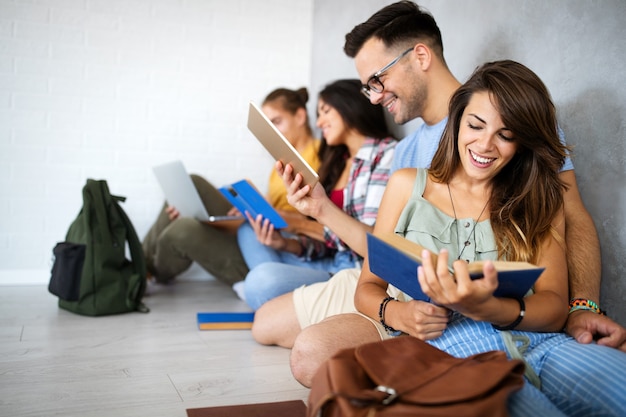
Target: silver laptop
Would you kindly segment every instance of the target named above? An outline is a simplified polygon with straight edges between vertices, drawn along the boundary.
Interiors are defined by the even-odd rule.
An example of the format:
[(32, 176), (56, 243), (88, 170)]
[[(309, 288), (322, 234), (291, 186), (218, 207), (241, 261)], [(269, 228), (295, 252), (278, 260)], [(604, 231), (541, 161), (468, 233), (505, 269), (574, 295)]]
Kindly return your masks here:
[(204, 222), (213, 222), (243, 219), (243, 216), (213, 215), (208, 213), (193, 183), (182, 162), (180, 160), (152, 167), (154, 173), (163, 191), (168, 204), (175, 207), (183, 217), (191, 217)]
[(258, 140), (274, 158), (275, 160), (279, 160), (284, 164), (288, 163), (292, 165), (296, 173), (300, 173), (303, 177), (304, 183), (313, 187), (318, 180), (318, 175), (315, 171), (260, 109), (252, 102), (250, 102), (247, 128), (254, 134)]

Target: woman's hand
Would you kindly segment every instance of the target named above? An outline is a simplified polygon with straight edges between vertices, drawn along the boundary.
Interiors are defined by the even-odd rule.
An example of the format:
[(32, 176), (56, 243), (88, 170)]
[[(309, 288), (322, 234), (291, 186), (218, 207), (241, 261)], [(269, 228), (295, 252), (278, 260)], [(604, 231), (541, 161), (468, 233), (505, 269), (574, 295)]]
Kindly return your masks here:
[(170, 221), (172, 221), (178, 218), (180, 215), (179, 211), (173, 206), (167, 206), (165, 210), (168, 215)]
[(296, 234), (300, 233), (300, 226), (302, 222), (307, 221), (307, 217), (298, 212), (275, 209), (282, 218), (287, 222), (287, 226), (283, 230), (284, 232)]
[(429, 252), (425, 250), (422, 254), (423, 263), (418, 269), (418, 279), (424, 293), (430, 297), (433, 302), (470, 317), (477, 313), (482, 313), (488, 302), (493, 302), (495, 298), (493, 294), (498, 285), (497, 272), (491, 262), (485, 262), (483, 269), (484, 277), (471, 280), (466, 261), (456, 260), (453, 265), (454, 274), (450, 273), (448, 266), (448, 250), (441, 250), (435, 266)]
[(256, 235), (259, 242), (276, 250), (284, 250), (287, 245), (287, 240), (279, 232), (275, 230), (273, 225), (268, 219), (264, 219), (262, 215), (259, 214), (255, 219), (250, 214), (246, 212), (246, 216)]
[(242, 213), (234, 206), (230, 208), (227, 213), (228, 216), (242, 216)]
[(386, 324), (391, 326), (421, 340), (432, 340), (442, 335), (446, 328), (449, 320), (450, 311), (446, 308), (422, 301), (412, 300), (408, 302), (391, 302), (387, 304), (385, 311), (385, 318)]
[(302, 175), (295, 172), (290, 164), (283, 165), (279, 160), (274, 167), (283, 180), (287, 190), (287, 201), (302, 214), (318, 219), (325, 206), (330, 202), (323, 187), (318, 181), (312, 189), (310, 185), (304, 185)]

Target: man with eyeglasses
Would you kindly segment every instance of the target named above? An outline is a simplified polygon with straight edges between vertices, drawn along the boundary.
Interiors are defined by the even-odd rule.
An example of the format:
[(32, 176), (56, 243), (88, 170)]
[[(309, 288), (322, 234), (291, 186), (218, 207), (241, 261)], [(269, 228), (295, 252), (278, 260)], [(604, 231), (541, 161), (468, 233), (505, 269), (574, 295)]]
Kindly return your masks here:
[(381, 94), (384, 90), (384, 86), (380, 78), (383, 74), (389, 70), (397, 63), (406, 55), (415, 48), (412, 46), (404, 51), (381, 69), (372, 75), (368, 80), (366, 84), (362, 85), (362, 93), (369, 99), (371, 98), (372, 92)]
[[(447, 119), (448, 101), (461, 84), (450, 72), (444, 58), (440, 31), (431, 15), (420, 10), (412, 3), (405, 4), (398, 3), (387, 7), (406, 8), (406, 14), (402, 15), (400, 10), (396, 13), (400, 15), (395, 26), (387, 25), (380, 30), (381, 36), (377, 36), (373, 31), (379, 26), (377, 14), (366, 22), (357, 26), (347, 35), (344, 50), (347, 55), (355, 59), (355, 66), (361, 78), (367, 80), (363, 85), (362, 90), (372, 103), (384, 106), (393, 117), (394, 121), (401, 125), (419, 117), (425, 122), (421, 127), (400, 142), (401, 150), (394, 158), (392, 172), (402, 167), (428, 167), (437, 147)], [(390, 45), (384, 40), (386, 36), (396, 41)], [(404, 24), (400, 21), (407, 17), (411, 19)]]
[[(433, 17), (409, 1), (401, 1), (385, 7), (347, 34), (344, 50), (348, 56), (354, 58), (357, 71), (363, 83), (362, 90), (372, 103), (383, 105), (399, 125), (420, 117), (425, 123), (397, 144), (391, 171), (406, 167), (427, 168), (437, 148), (447, 120), (449, 100), (460, 84), (449, 70), (444, 58), (440, 31)], [(260, 344), (275, 344), (293, 349), (290, 361), (293, 374), (303, 385), (308, 386), (319, 365), (337, 351), (359, 344), (359, 334), (344, 335), (333, 323), (333, 315), (355, 310), (353, 298), (360, 270), (353, 269), (339, 272), (327, 282), (306, 286), (268, 302), (256, 312), (253, 335)], [(600, 260), (599, 245), (593, 221), (584, 207), (577, 189), (572, 162), (568, 159), (561, 173), (562, 179), (571, 186), (565, 195), (565, 208), (568, 233), (565, 239), (577, 241), (577, 245), (569, 245), (570, 289), (571, 297), (587, 306), (582, 309), (572, 307), (566, 330), (581, 343), (589, 343), (595, 338), (599, 343), (626, 351), (626, 330), (602, 314), (594, 301), (599, 301), (600, 273)], [(421, 338), (425, 340), (436, 338), (444, 331), (448, 320), (447, 310), (428, 303), (421, 303)], [(574, 236), (571, 230), (581, 232)]]

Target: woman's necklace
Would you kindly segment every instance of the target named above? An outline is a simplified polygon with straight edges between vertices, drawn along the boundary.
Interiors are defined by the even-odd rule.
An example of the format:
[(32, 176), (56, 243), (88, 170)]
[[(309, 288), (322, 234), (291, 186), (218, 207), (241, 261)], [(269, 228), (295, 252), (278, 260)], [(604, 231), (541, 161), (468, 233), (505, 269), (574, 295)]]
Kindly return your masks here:
[[(489, 202), (488, 200), (487, 202), (481, 211), (478, 217), (475, 222), (473, 227), (468, 236), (467, 240), (461, 245), (460, 241), (459, 239), (458, 246), (460, 250), (457, 259), (461, 259), (462, 254), (466, 247), (470, 245), (470, 240), (474, 234), (477, 225), (487, 206)], [(447, 185), (451, 204), (455, 220), (457, 231), (457, 238), (460, 239), (460, 235), (459, 224), (454, 204), (451, 191), (449, 183)]]

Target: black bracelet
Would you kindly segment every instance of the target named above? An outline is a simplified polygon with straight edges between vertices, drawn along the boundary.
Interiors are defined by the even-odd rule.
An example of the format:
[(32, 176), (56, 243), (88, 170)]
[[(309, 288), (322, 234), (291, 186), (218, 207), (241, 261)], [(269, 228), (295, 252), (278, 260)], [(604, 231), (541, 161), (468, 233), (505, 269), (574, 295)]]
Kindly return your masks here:
[(519, 315), (514, 322), (506, 326), (500, 326), (493, 324), (492, 325), (493, 328), (500, 331), (511, 330), (518, 326), (523, 319), (525, 315), (525, 304), (522, 298), (516, 298), (516, 301), (518, 301), (520, 307), (520, 311)]
[(379, 308), (379, 320), (381, 324), (389, 335), (397, 335), (402, 332), (398, 331), (392, 327), (386, 324), (384, 320), (384, 316), (387, 304), (391, 301), (397, 301), (397, 299), (393, 297), (387, 297), (382, 300), (382, 301)]

